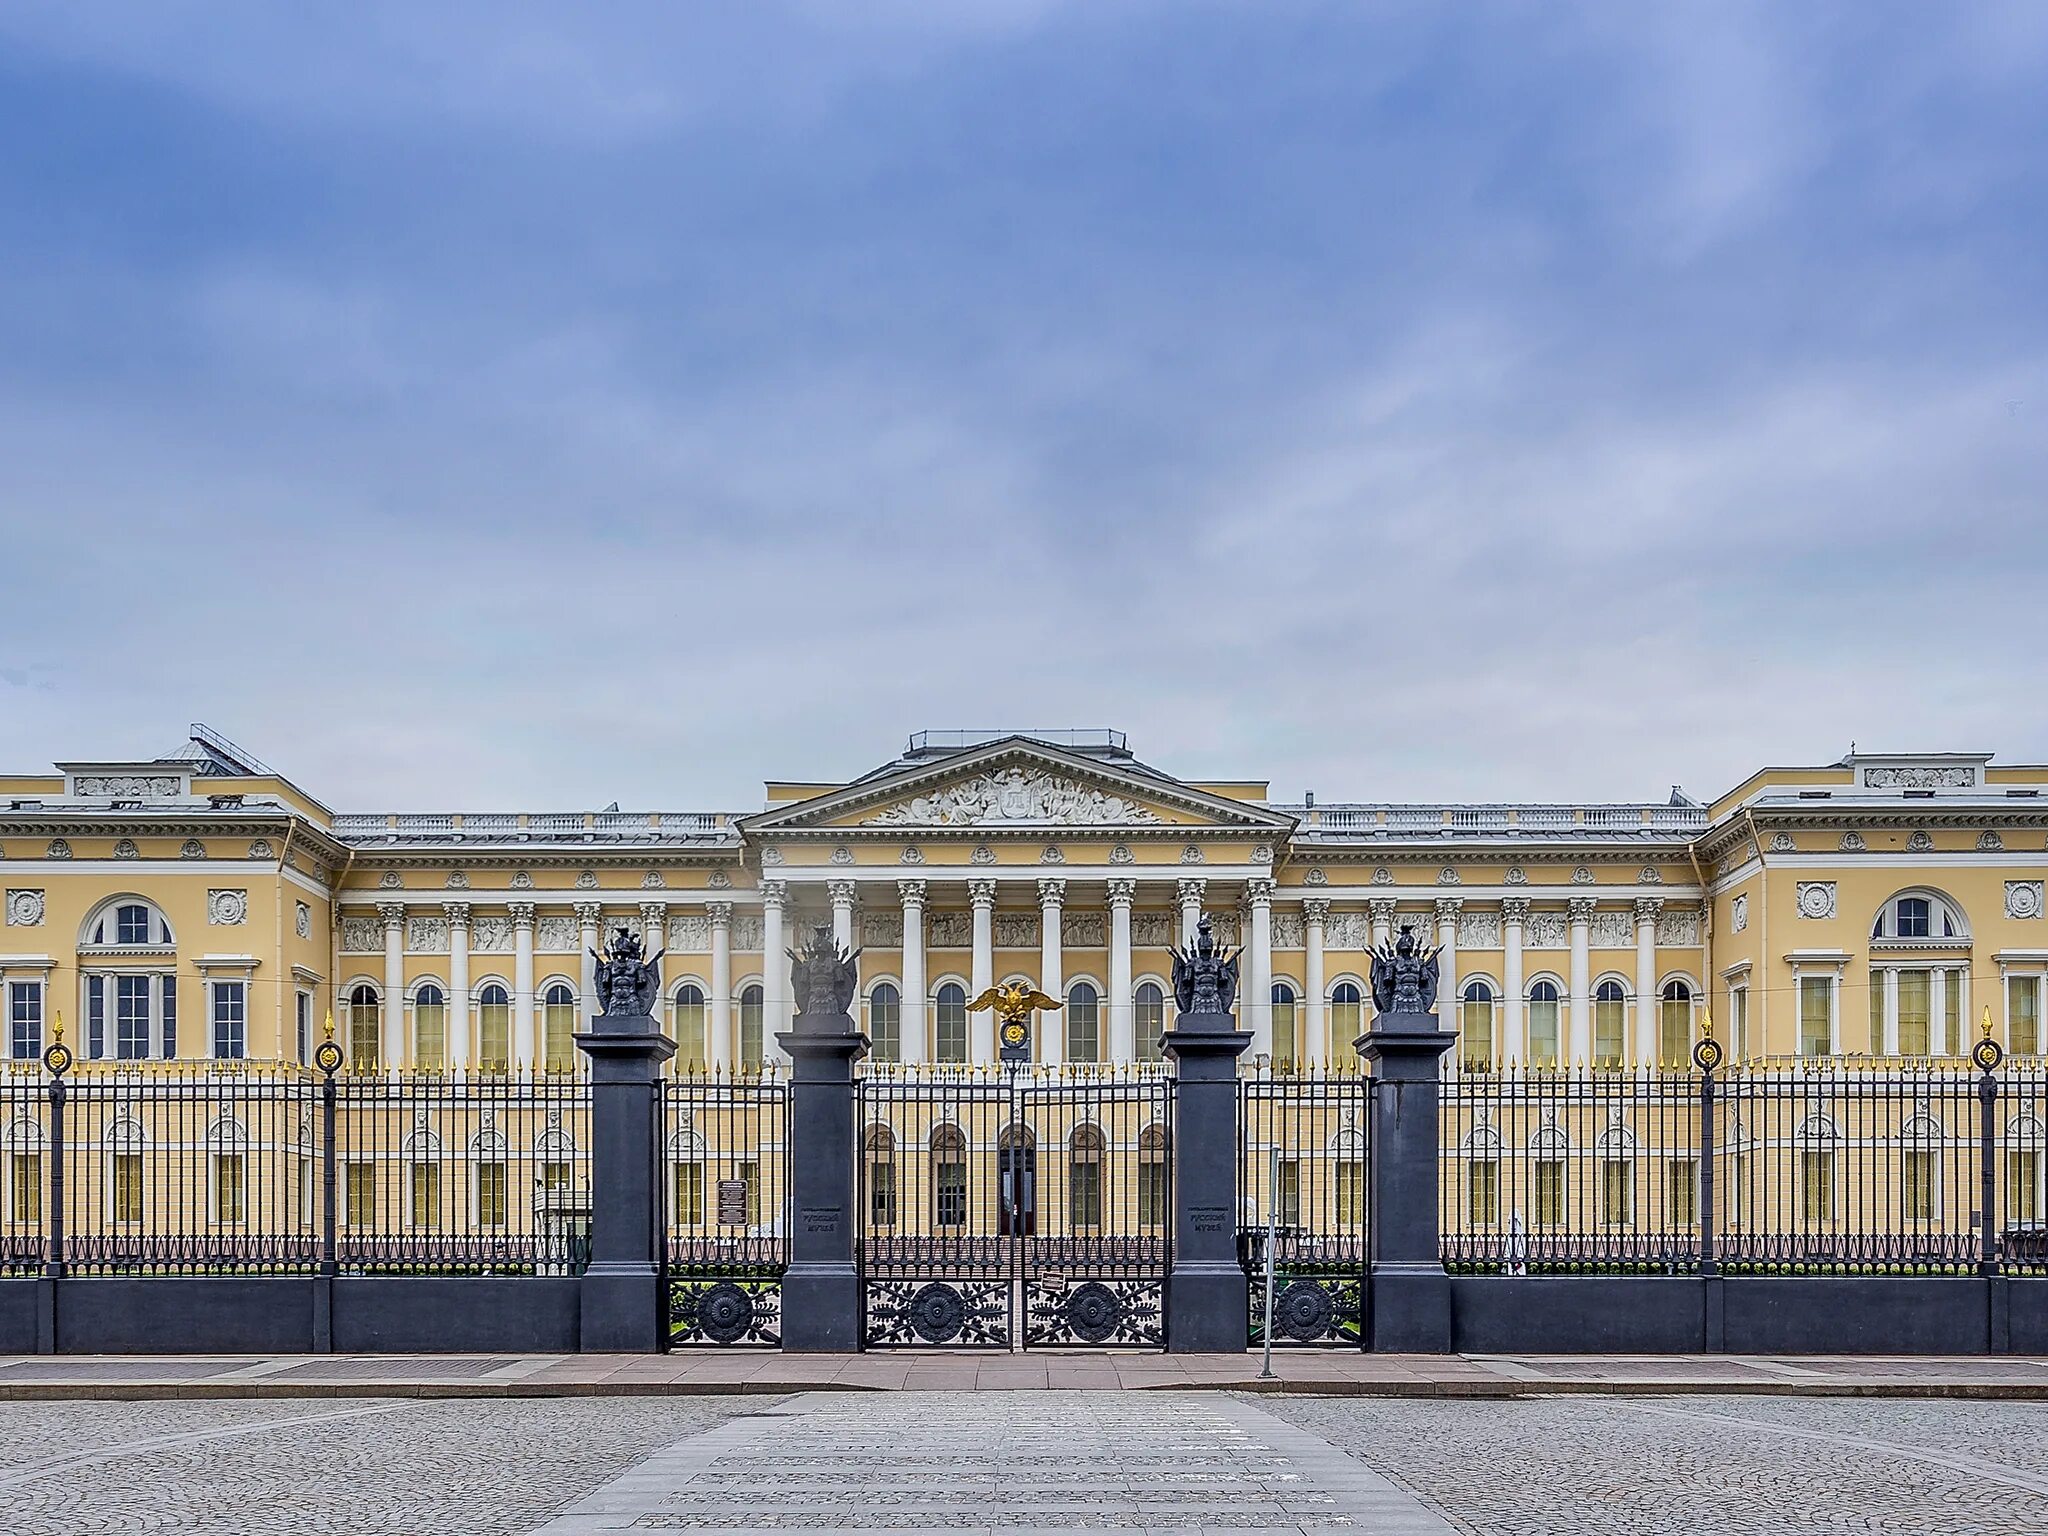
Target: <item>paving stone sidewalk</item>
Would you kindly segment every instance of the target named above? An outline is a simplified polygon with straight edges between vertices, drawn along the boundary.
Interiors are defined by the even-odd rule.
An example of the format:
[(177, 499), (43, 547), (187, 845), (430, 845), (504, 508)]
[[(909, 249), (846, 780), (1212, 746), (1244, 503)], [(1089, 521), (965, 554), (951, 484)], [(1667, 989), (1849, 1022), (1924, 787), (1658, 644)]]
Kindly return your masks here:
[(896, 1351), (854, 1355), (786, 1355), (775, 1351), (699, 1350), (661, 1356), (589, 1355), (0, 1357), (0, 1399), (353, 1396), (514, 1398), (518, 1397), (780, 1393), (811, 1390), (1205, 1389), (1402, 1397), (1522, 1397), (1577, 1393), (1661, 1393), (2048, 1398), (2048, 1358), (1623, 1356), (1405, 1356), (1329, 1350), (1275, 1353), (1275, 1381), (1260, 1381), (1257, 1354), (1184, 1356), (1118, 1351), (1034, 1351), (1020, 1354), (955, 1351)]

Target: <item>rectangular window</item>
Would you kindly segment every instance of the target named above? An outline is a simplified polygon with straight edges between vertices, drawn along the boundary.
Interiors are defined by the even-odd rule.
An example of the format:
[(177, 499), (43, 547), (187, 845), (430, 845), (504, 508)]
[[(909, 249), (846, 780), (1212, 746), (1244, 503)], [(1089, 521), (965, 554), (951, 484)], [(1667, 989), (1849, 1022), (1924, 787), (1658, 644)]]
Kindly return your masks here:
[(1868, 971), (1869, 1010), (1869, 1049), (1872, 1054), (1882, 1054), (1886, 1053), (1885, 1038), (1886, 999), (1885, 972), (1875, 969)]
[(1833, 983), (1831, 977), (1801, 977), (1798, 983), (1799, 1017), (1799, 1050), (1801, 1055), (1820, 1056), (1831, 1054), (1833, 1049)]
[(309, 992), (302, 990), (296, 993), (295, 1004), (295, 1029), (298, 1060), (302, 1063), (311, 1062), (312, 996)]
[(1094, 1063), (1100, 1059), (1099, 1001), (1092, 995), (1077, 988), (1070, 995), (1065, 1018), (1066, 1060), (1073, 1063)]
[(159, 976), (161, 1004), (161, 1029), (160, 1048), (162, 1057), (166, 1060), (176, 1058), (177, 1052), (177, 979), (173, 973)]
[(1137, 1187), (1140, 1224), (1149, 1227), (1163, 1226), (1166, 1219), (1166, 1164), (1158, 1159), (1139, 1162)]
[(1559, 1159), (1541, 1159), (1534, 1164), (1534, 1220), (1536, 1225), (1553, 1227), (1563, 1224), (1565, 1212), (1565, 1164)]
[(214, 1058), (224, 1060), (238, 1060), (246, 1057), (246, 983), (241, 981), (217, 981), (212, 984), (212, 1041)]
[(739, 1052), (741, 1069), (750, 1075), (760, 1072), (763, 1056), (763, 1007), (762, 994), (759, 988), (749, 987), (742, 995), (739, 1010)]
[(246, 1167), (244, 1155), (238, 1153), (217, 1153), (212, 1160), (213, 1220), (223, 1224), (238, 1224), (246, 1220)]
[(1484, 1073), (1491, 1070), (1493, 1063), (1493, 1006), (1491, 1000), (1468, 999), (1461, 1005), (1460, 1062), (1462, 1069), (1469, 1073)]
[(106, 976), (95, 974), (87, 977), (88, 1057), (93, 1060), (105, 1059), (106, 1033)]
[(139, 975), (120, 975), (115, 977), (115, 1038), (117, 1059), (126, 1060), (146, 1059), (150, 1053), (150, 994), (152, 977)]
[(1157, 987), (1149, 984), (1141, 989), (1134, 1007), (1134, 1025), (1136, 1033), (1136, 1057), (1141, 1062), (1157, 1062), (1163, 1060), (1164, 1007), (1163, 996)]
[(508, 1205), (508, 1165), (502, 1161), (488, 1161), (475, 1164), (476, 1185), (477, 1222), (480, 1227), (500, 1228), (506, 1225)]
[(2008, 981), (2009, 1053), (2015, 1055), (2035, 1055), (2041, 1052), (2041, 1018), (2042, 978), (2038, 976), (2013, 976)]
[(1298, 1161), (1284, 1158), (1278, 1165), (1279, 1182), (1275, 1195), (1279, 1223), (1288, 1226), (1299, 1226), (1301, 1219), (1301, 1167)]
[(1625, 1003), (1619, 996), (1611, 998), (1596, 998), (1594, 1007), (1595, 1059), (1594, 1064), (1597, 1068), (1609, 1070), (1618, 1069), (1623, 1063), (1625, 1051)]
[(2007, 1177), (2006, 1206), (2008, 1222), (2040, 1222), (2043, 1218), (2043, 1195), (2040, 1152), (2034, 1150), (2016, 1150), (2008, 1153), (2006, 1167)]
[(123, 1223), (139, 1223), (143, 1216), (143, 1160), (140, 1152), (117, 1152), (112, 1155), (110, 1173), (111, 1179), (110, 1202), (115, 1221)]
[(1695, 1158), (1673, 1158), (1666, 1162), (1666, 1228), (1671, 1230), (1695, 1227), (1698, 1221), (1699, 1164)]
[(1098, 1228), (1102, 1220), (1102, 1164), (1096, 1161), (1079, 1161), (1069, 1164), (1069, 1226), (1074, 1230)]
[(1922, 968), (1897, 972), (1897, 1053), (1904, 1056), (1925, 1056), (1930, 1054), (1930, 1012), (1931, 998), (1930, 973)]
[(939, 1160), (933, 1166), (934, 1225), (941, 1228), (960, 1228), (966, 1224), (967, 1200), (967, 1171), (965, 1161)]
[(10, 1054), (17, 1060), (39, 1059), (43, 1050), (43, 984), (39, 981), (16, 981), (8, 985), (8, 1004), (10, 1031)]
[(1668, 997), (1660, 1000), (1660, 1064), (1667, 1069), (1682, 1069), (1690, 1062), (1693, 1040), (1692, 1003), (1689, 995), (1685, 997)]
[(1273, 1000), (1271, 1004), (1271, 1034), (1273, 1050), (1273, 1067), (1276, 1072), (1291, 1073), (1296, 1072), (1300, 1056), (1297, 1006), (1292, 994), (1288, 993)]
[(1609, 1158), (1601, 1162), (1601, 1221), (1608, 1225), (1629, 1225), (1633, 1219), (1633, 1195), (1632, 1160)]
[(870, 996), (868, 1029), (871, 1045), (870, 1058), (876, 1061), (893, 1063), (901, 1060), (901, 1003), (894, 987), (877, 987)]
[(1727, 1045), (1731, 1059), (1741, 1061), (1747, 1058), (1747, 987), (1733, 987), (1729, 995), (1729, 1027)]
[(42, 1159), (39, 1153), (21, 1152), (10, 1157), (9, 1198), (10, 1220), (15, 1223), (34, 1224), (42, 1220)]
[(1904, 1152), (1902, 1216), (1908, 1221), (1931, 1222), (1936, 1215), (1936, 1154), (1931, 1150), (1911, 1149)]
[(897, 1222), (897, 1198), (896, 1169), (892, 1160), (876, 1159), (868, 1164), (869, 1223), (874, 1228), (893, 1228)]
[(1497, 1225), (1499, 1220), (1498, 1184), (1500, 1166), (1496, 1160), (1471, 1161), (1467, 1166), (1468, 1206), (1468, 1219), (1474, 1226), (1489, 1227)]
[(361, 1230), (375, 1226), (377, 1201), (376, 1166), (369, 1162), (350, 1162), (345, 1165), (343, 1222), (348, 1228)]
[(1337, 1219), (1341, 1227), (1354, 1230), (1363, 1225), (1365, 1217), (1366, 1190), (1364, 1161), (1354, 1158), (1340, 1159), (1336, 1166), (1336, 1193)]
[(1833, 1153), (1825, 1150), (1803, 1150), (1798, 1153), (1801, 1219), (1806, 1225), (1820, 1225), (1832, 1222), (1834, 1213)]
[(441, 1224), (441, 1201), (440, 1166), (432, 1162), (413, 1162), (410, 1171), (410, 1209), (411, 1225), (417, 1228), (438, 1229)]
[(704, 1223), (705, 1172), (702, 1162), (690, 1161), (674, 1163), (672, 1181), (672, 1219), (679, 1226), (698, 1226)]
[(562, 1161), (545, 1161), (540, 1164), (540, 1185), (543, 1192), (550, 1195), (571, 1190), (574, 1182), (572, 1164)]
[[(1333, 1062), (1340, 1072), (1357, 1072), (1362, 1063), (1355, 1043), (1363, 1031), (1363, 1002), (1333, 1001), (1330, 1008), (1332, 1053)], [(1346, 991), (1348, 997), (1354, 988)]]

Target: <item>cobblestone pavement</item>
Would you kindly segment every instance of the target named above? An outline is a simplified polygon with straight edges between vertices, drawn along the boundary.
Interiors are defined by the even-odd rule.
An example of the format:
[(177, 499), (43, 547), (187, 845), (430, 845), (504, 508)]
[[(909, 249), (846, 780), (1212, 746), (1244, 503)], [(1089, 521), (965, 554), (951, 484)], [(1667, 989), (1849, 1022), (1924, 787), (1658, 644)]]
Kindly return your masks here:
[(0, 1526), (14, 1536), (65, 1536), (176, 1531), (182, 1536), (341, 1536), (480, 1536), (529, 1531), (558, 1508), (615, 1475), (648, 1452), (775, 1399), (692, 1398), (453, 1401), (351, 1399), (29, 1403), (0, 1403)]
[(1624, 1399), (1579, 1396), (1494, 1402), (1262, 1397), (1266, 1410), (1341, 1447), (1424, 1498), (1468, 1532), (1570, 1532), (1577, 1536), (1717, 1536), (1721, 1533), (1895, 1533), (1899, 1536), (1970, 1536), (2048, 1531), (2048, 1404), (1702, 1396)]

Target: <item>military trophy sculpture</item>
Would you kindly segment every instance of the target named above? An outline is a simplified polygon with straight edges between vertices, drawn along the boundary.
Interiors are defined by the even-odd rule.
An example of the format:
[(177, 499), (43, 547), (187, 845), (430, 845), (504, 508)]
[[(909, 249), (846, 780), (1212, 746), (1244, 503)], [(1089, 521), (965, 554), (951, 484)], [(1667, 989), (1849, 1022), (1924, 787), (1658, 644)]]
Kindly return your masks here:
[[(858, 949), (844, 950), (838, 944), (828, 926), (818, 924), (802, 950), (791, 948), (786, 951), (791, 965), (792, 996), (797, 1000), (798, 1012), (792, 1028), (800, 1032), (823, 1033), (825, 1021), (851, 1020), (851, 1006), (858, 988)], [(813, 1021), (807, 1032), (805, 1020)]]
[(1031, 1056), (1030, 1018), (1035, 1010), (1053, 1011), (1062, 1008), (1062, 1004), (1026, 982), (1012, 981), (999, 987), (991, 986), (966, 1006), (971, 1013), (993, 1008), (997, 1018), (1000, 1059), (1014, 1071), (1029, 1061)]
[(1380, 1015), (1404, 1016), (1433, 1014), (1440, 978), (1440, 962), (1438, 946), (1418, 946), (1411, 925), (1401, 925), (1397, 939), (1391, 943), (1383, 940), (1371, 950), (1371, 986), (1375, 1010)]
[(828, 925), (816, 925), (802, 947), (788, 949), (792, 998), (799, 1011), (776, 1039), (789, 1058), (788, 1119), (794, 1132), (786, 1166), (788, 1184), (783, 1204), (788, 1259), (780, 1290), (778, 1335), (784, 1350), (842, 1352), (860, 1349), (863, 1337), (863, 1290), (854, 1259), (861, 1208), (854, 1150), (857, 1143), (855, 1067), (870, 1047), (850, 1012), (858, 990), (858, 948), (842, 948)]
[(602, 1017), (628, 1016), (651, 1017), (654, 1002), (660, 993), (660, 952), (650, 958), (645, 957), (643, 944), (628, 928), (620, 927), (606, 952), (590, 951), (596, 962), (595, 981)]
[(1198, 920), (1195, 940), (1183, 948), (1172, 948), (1172, 982), (1179, 1011), (1186, 1015), (1232, 1014), (1239, 984), (1239, 967), (1242, 951), (1220, 946), (1214, 938), (1209, 918), (1205, 915)]

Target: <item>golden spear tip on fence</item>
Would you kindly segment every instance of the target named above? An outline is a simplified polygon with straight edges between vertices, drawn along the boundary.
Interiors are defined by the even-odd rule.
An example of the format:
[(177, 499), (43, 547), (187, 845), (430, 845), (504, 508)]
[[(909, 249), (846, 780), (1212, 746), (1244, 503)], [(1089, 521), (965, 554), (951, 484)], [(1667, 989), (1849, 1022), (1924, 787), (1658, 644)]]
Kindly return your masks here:
[(58, 1009), (54, 1015), (52, 1030), (52, 1044), (58, 1044), (62, 1042), (64, 1029), (62, 1012)]
[(1701, 1013), (1700, 1031), (1703, 1039), (1713, 1039), (1713, 1026), (1710, 1009), (1703, 1007)]
[(323, 1027), (323, 1040), (333, 1040), (335, 1031), (333, 1014), (331, 1008), (326, 1012)]
[(1987, 1003), (1982, 1010), (1981, 1023), (1981, 1038), (1988, 1039), (1993, 1037), (1994, 1027), (1992, 1013)]

